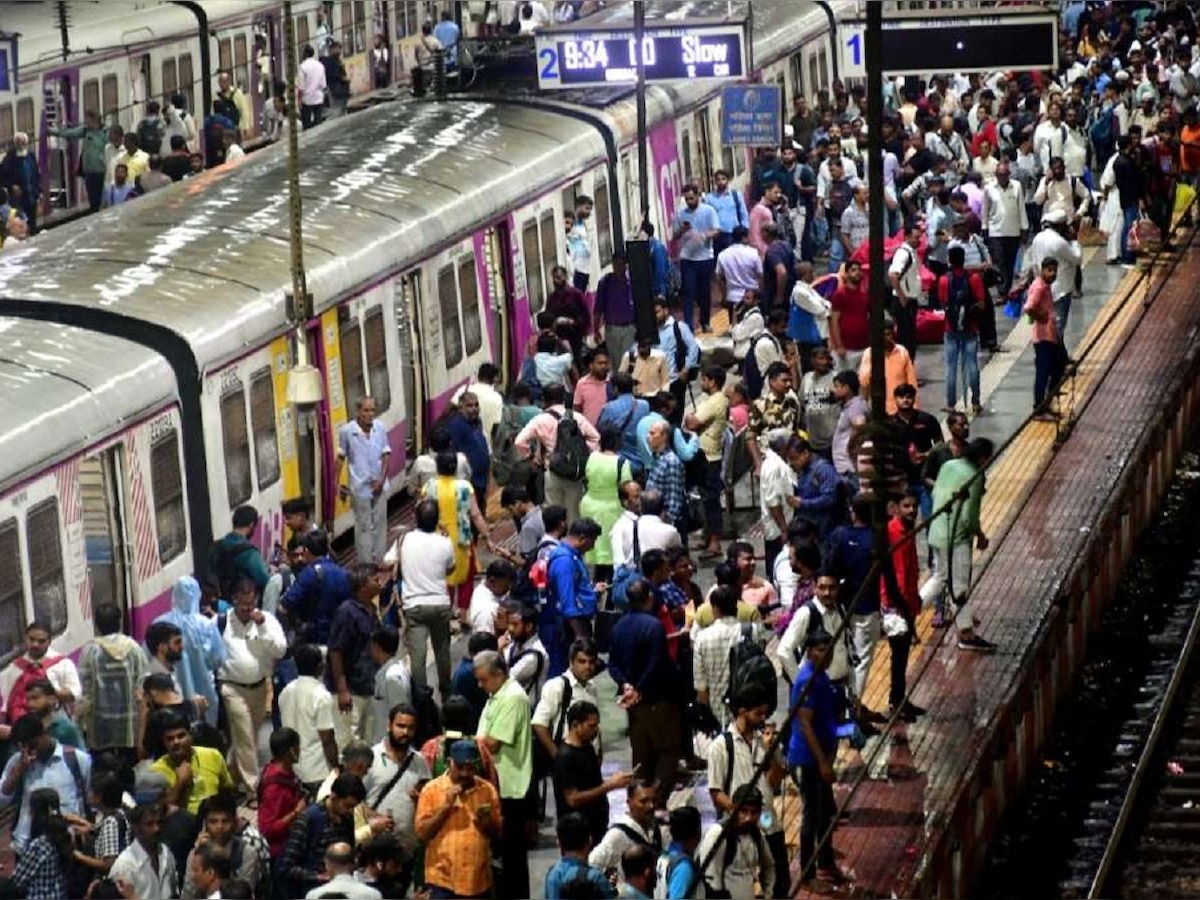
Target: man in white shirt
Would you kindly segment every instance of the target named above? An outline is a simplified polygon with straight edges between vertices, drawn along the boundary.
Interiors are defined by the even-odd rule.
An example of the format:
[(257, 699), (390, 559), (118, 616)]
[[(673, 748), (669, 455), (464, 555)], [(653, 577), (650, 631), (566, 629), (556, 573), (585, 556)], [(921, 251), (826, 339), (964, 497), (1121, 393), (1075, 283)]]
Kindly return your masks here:
[(417, 735), (418, 724), (416, 711), (409, 705), (400, 705), (389, 710), (387, 735), (375, 745), (372, 765), (364, 780), (368, 806), (378, 814), (390, 817), (392, 824), (392, 831), (409, 857), (416, 852), (419, 845), (415, 829), (416, 796), (422, 784), (430, 780), (432, 775), (425, 757), (410, 745)]
[[(637, 527), (638, 549), (641, 554), (653, 549), (666, 550), (683, 544), (677, 529), (662, 519), (663, 497), (657, 490), (642, 490), (638, 499), (639, 515), (631, 513), (626, 499), (626, 511), (613, 527), (611, 533), (614, 567), (634, 562), (634, 528)], [(625, 499), (631, 495), (625, 491), (629, 484), (622, 486), (622, 495)]]
[(399, 575), (402, 580), (402, 604), (407, 624), (406, 638), (413, 681), (419, 685), (427, 685), (427, 645), (431, 640), (438, 674), (440, 692), (444, 700), (450, 693), (451, 660), (450, 655), (450, 625), (452, 613), (446, 578), (455, 568), (454, 547), (448, 538), (438, 532), (439, 509), (436, 500), (425, 500), (418, 504), (416, 511), (417, 529), (407, 533), (399, 540)]
[(9, 723), (13, 723), (25, 713), (24, 685), (33, 680), (43, 677), (49, 680), (54, 687), (60, 703), (63, 707), (77, 702), (82, 695), (82, 687), (76, 666), (69, 657), (55, 653), (50, 649), (51, 633), (49, 625), (35, 620), (25, 628), (25, 653), (8, 666), (0, 677), (0, 696), (4, 701)]
[(132, 888), (132, 895), (140, 900), (170, 900), (176, 896), (176, 869), (173, 854), (158, 838), (162, 815), (159, 803), (141, 803), (125, 813), (135, 839), (118, 855), (107, 875), (115, 882), (124, 882)]
[(1048, 170), (1052, 159), (1062, 157), (1068, 137), (1068, 129), (1062, 120), (1062, 106), (1056, 102), (1050, 105), (1046, 120), (1042, 121), (1035, 129), (1033, 139), (1035, 153), (1039, 156), (1044, 170)]
[(334, 699), (321, 680), (323, 661), (320, 648), (314, 645), (301, 645), (293, 654), (299, 676), (281, 691), (278, 703), (282, 726), (294, 729), (300, 736), (300, 756), (294, 767), (295, 774), (306, 787), (314, 791), (338, 764), (339, 756), (334, 734)]
[(1067, 175), (1064, 160), (1060, 157), (1054, 157), (1049, 162), (1049, 169), (1034, 193), (1033, 202), (1043, 206), (1043, 218), (1058, 210), (1062, 213), (1067, 224), (1075, 224), (1087, 211), (1091, 202), (1091, 194), (1081, 179)]
[(1028, 232), (1028, 217), (1024, 194), (1020, 183), (1011, 179), (1008, 161), (1001, 161), (996, 168), (996, 182), (984, 188), (982, 228), (993, 262), (1002, 272), (1004, 280), (1000, 287), (1001, 294), (1006, 294), (1011, 287), (1015, 271), (1017, 253)]
[(316, 52), (312, 46), (306, 44), (303, 49), (304, 58), (299, 67), (299, 83), (297, 90), (301, 106), (301, 116), (302, 126), (306, 130), (322, 122), (325, 99), (325, 93), (327, 85), (325, 67), (316, 57)]
[(763, 523), (763, 532), (767, 570), (772, 572), (774, 560), (782, 551), (784, 535), (787, 529), (787, 517), (790, 513), (790, 501), (794, 494), (794, 475), (784, 452), (792, 436), (787, 430), (780, 429), (769, 432), (760, 470), (760, 506)]
[(732, 328), (730, 332), (733, 342), (734, 358), (739, 361), (745, 359), (756, 338), (766, 332), (766, 322), (759, 303), (758, 289), (749, 289), (743, 294), (742, 303), (741, 318)]
[(733, 308), (742, 303), (745, 295), (752, 291), (757, 292), (761, 285), (763, 269), (762, 259), (757, 250), (751, 243), (749, 229), (739, 224), (732, 229), (730, 246), (720, 252), (716, 260), (716, 278), (723, 291), (724, 302)]
[(484, 580), (478, 583), (473, 591), (468, 609), (468, 621), (473, 633), (487, 632), (497, 634), (496, 621), (501, 605), (505, 601), (515, 579), (516, 573), (511, 563), (501, 560), (493, 560), (486, 570)]
[(218, 673), (219, 691), (230, 728), (232, 773), (236, 781), (253, 791), (260, 771), (257, 750), (259, 733), (265, 720), (267, 688), (275, 663), (286, 655), (287, 645), (282, 627), (274, 615), (257, 608), (257, 595), (253, 581), (244, 578), (235, 585), (233, 593), (233, 614), (217, 620), (228, 657)]
[[(598, 705), (598, 695), (592, 680), (595, 676), (599, 654), (595, 642), (589, 638), (582, 638), (574, 641), (568, 651), (569, 659), (567, 672), (544, 682), (537, 705), (532, 715), (532, 724), (534, 736), (552, 760), (567, 733), (566, 714), (570, 707), (583, 700)], [(593, 743), (598, 755), (602, 752), (602, 739), (599, 730)]]
[(506, 604), (507, 620), (507, 634), (500, 637), (500, 649), (508, 668), (510, 677), (516, 680), (525, 691), (530, 700), (531, 707), (536, 706), (540, 698), (541, 689), (546, 679), (548, 664), (548, 654), (537, 632), (537, 611), (532, 607), (509, 600)]
[[(842, 627), (842, 616), (837, 603), (839, 580), (835, 575), (818, 575), (813, 598), (795, 612), (778, 644), (775, 649), (775, 654), (789, 682), (794, 682), (802, 661), (804, 644), (810, 632), (822, 627), (830, 635), (838, 634)], [(844, 688), (850, 669), (846, 640), (836, 640), (832, 649), (832, 657), (827, 670), (830, 680)]]
[(354, 850), (348, 843), (338, 842), (329, 845), (324, 854), (324, 870), (330, 877), (325, 883), (309, 891), (305, 896), (305, 900), (321, 900), (326, 897), (344, 897), (350, 900), (381, 900), (382, 894), (374, 888), (358, 880), (355, 876), (355, 863)]
[(373, 660), (379, 667), (375, 677), (374, 704), (375, 708), (373, 740), (377, 742), (385, 739), (388, 733), (390, 711), (398, 705), (412, 705), (412, 680), (406, 657), (407, 651), (402, 652), (398, 632), (389, 628), (377, 628), (372, 636), (370, 650)]
[(1043, 215), (1041, 231), (1033, 238), (1025, 255), (1027, 285), (1039, 276), (1043, 260), (1052, 257), (1058, 261), (1057, 275), (1051, 287), (1055, 307), (1059, 341), (1064, 342), (1072, 295), (1076, 282), (1076, 273), (1082, 264), (1082, 250), (1077, 238), (1068, 238), (1069, 230), (1060, 209), (1055, 209)]

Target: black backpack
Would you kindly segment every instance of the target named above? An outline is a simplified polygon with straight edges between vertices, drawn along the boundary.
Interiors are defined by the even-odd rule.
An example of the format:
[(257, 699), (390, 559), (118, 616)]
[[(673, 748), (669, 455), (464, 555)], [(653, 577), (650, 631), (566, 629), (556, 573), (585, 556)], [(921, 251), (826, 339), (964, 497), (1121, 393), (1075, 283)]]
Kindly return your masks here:
[(413, 680), (411, 684), (412, 704), (417, 713), (417, 732), (412, 745), (419, 747), (432, 738), (442, 734), (440, 709), (435, 699), (433, 689), (426, 684), (420, 684)]
[(585, 473), (589, 452), (573, 410), (567, 406), (563, 415), (548, 411), (558, 422), (555, 447), (548, 460), (548, 470), (560, 478), (572, 481), (581, 481)]
[(774, 342), (775, 338), (768, 332), (762, 332), (752, 339), (746, 355), (742, 362), (742, 377), (750, 399), (756, 399), (761, 395), (766, 378), (759, 368), (755, 353), (759, 341), (765, 338)]
[(774, 713), (777, 706), (777, 685), (778, 677), (774, 667), (761, 646), (753, 638), (753, 627), (751, 623), (741, 623), (741, 639), (729, 649), (729, 683), (724, 701), (731, 705), (732, 699), (743, 691), (756, 691), (769, 708), (768, 716)]
[(512, 484), (524, 487), (532, 474), (533, 466), (530, 460), (519, 453), (515, 445), (515, 441), (522, 428), (521, 421), (521, 411), (517, 406), (508, 405), (503, 408), (501, 420), (496, 426), (492, 442), (492, 470), (496, 483), (501, 486)]
[(145, 117), (139, 123), (136, 131), (139, 147), (152, 157), (160, 154), (164, 131), (164, 126), (160, 119)]
[(223, 541), (217, 543), (210, 556), (209, 575), (217, 584), (221, 599), (231, 600), (236, 583), (243, 574), (237, 563), (243, 555), (256, 549), (253, 545), (246, 543), (231, 546)]
[(844, 179), (836, 181), (830, 180), (827, 190), (826, 199), (826, 211), (831, 221), (838, 221), (850, 204), (853, 198), (853, 189), (849, 181)]
[(970, 311), (973, 304), (970, 287), (969, 276), (966, 272), (959, 274), (951, 272), (944, 276), (947, 280), (946, 322), (949, 330), (956, 333), (962, 332), (968, 324)]

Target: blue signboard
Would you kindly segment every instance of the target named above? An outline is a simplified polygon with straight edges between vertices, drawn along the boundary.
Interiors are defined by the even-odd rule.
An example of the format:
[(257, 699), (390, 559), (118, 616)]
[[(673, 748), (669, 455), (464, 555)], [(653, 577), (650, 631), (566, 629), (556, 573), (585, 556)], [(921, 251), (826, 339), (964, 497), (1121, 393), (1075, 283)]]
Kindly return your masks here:
[(773, 85), (738, 85), (722, 88), (722, 117), (721, 140), (723, 145), (780, 146), (782, 138), (781, 87)]

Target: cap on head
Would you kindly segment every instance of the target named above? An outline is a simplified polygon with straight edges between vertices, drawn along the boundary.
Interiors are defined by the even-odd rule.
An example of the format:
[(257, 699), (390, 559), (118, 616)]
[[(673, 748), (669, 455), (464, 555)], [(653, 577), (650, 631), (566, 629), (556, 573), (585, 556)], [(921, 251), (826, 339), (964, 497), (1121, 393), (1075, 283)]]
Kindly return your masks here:
[(480, 755), (477, 744), (474, 740), (467, 740), (458, 740), (451, 744), (449, 751), (450, 759), (459, 765), (476, 764), (480, 761)]

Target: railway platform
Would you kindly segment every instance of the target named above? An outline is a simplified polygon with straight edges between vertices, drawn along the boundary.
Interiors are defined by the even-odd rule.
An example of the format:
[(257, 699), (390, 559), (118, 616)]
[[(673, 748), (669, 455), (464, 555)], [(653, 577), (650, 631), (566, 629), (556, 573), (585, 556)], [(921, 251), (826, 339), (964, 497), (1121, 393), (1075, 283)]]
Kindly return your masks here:
[[(1074, 421), (1066, 427), (1032, 421), (1017, 430), (989, 471), (983, 527), (992, 540), (991, 550), (977, 556), (971, 602), (980, 632), (999, 645), (995, 656), (977, 656), (955, 650), (952, 631), (933, 631), (927, 610), (917, 625), (922, 642), (909, 664), (910, 697), (928, 713), (915, 724), (891, 726), (862, 752), (864, 765), (843, 772), (837, 792), (842, 814), (833, 839), (842, 866), (852, 877), (848, 888), (811, 881), (802, 896), (967, 896), (1007, 809), (1037, 761), (1056, 708), (1084, 655), (1089, 632), (1097, 626), (1140, 531), (1149, 522), (1200, 411), (1200, 309), (1196, 288), (1200, 267), (1195, 236), (1189, 236), (1176, 256), (1127, 273), (1084, 337), (1064, 402), (1073, 407)], [(873, 667), (867, 702), (874, 708), (886, 708), (887, 652), (885, 647)]]

